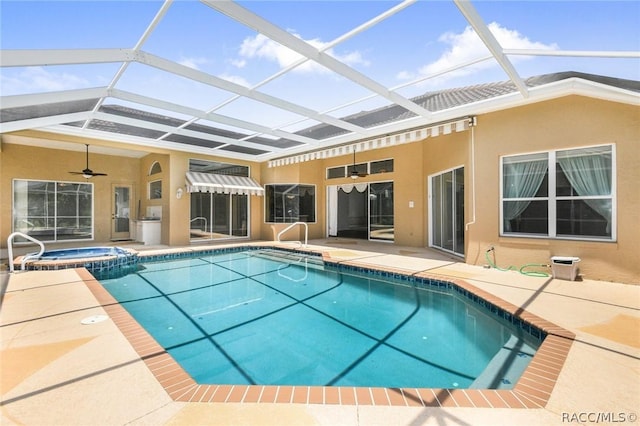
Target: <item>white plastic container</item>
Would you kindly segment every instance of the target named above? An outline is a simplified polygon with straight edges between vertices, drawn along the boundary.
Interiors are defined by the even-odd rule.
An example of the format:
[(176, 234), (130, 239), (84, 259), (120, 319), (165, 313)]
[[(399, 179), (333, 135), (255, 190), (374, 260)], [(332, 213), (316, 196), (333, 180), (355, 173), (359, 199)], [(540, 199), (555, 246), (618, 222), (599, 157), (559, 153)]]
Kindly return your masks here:
[(580, 262), (580, 258), (576, 257), (554, 256), (551, 259), (551, 266), (553, 277), (554, 278), (573, 281), (576, 279), (578, 270), (577, 263)]

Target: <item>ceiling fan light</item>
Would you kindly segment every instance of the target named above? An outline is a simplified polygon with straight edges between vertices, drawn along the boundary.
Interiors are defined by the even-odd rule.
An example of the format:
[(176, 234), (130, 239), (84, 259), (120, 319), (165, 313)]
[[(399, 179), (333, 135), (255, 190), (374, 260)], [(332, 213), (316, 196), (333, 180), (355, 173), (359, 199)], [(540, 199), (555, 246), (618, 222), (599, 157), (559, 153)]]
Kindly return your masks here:
[(93, 175), (85, 173), (83, 173), (82, 176), (86, 179), (90, 179)]
[(355, 170), (352, 172), (350, 177), (355, 180), (359, 178), (359, 174)]

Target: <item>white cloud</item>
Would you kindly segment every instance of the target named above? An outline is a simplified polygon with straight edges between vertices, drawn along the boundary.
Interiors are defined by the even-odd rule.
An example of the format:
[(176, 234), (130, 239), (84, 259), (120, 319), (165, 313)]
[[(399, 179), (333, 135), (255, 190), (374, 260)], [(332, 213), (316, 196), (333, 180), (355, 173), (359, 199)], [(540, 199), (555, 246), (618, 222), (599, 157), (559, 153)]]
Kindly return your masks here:
[(246, 66), (247, 62), (246, 60), (242, 59), (233, 59), (229, 60), (229, 64), (230, 63), (237, 68), (243, 68)]
[[(438, 73), (458, 65), (487, 56), (491, 53), (472, 28), (468, 26), (462, 33), (447, 32), (439, 37), (439, 42), (449, 45), (448, 49), (435, 61), (421, 67), (417, 72), (403, 71), (397, 74), (397, 78), (407, 80)], [(506, 49), (527, 49), (554, 50), (559, 47), (555, 44), (547, 44), (532, 41), (517, 31), (506, 28), (495, 22), (491, 22), (488, 27), (501, 46)], [(446, 74), (438, 78), (440, 80), (472, 74), (480, 70), (498, 66), (494, 60), (488, 60)], [(526, 56), (511, 57), (510, 61), (514, 62), (526, 60)]]
[[(244, 40), (240, 48), (239, 54), (242, 58), (251, 59), (263, 59), (277, 63), (280, 68), (284, 68), (303, 58), (303, 56), (261, 34), (258, 34), (254, 37), (249, 37)], [(326, 53), (349, 65), (359, 64), (368, 66), (369, 62), (364, 59), (361, 53), (356, 51), (343, 54), (338, 54), (330, 48), (324, 53)], [(296, 71), (303, 72), (326, 72), (326, 69), (313, 61), (308, 61), (295, 68)], [(303, 40), (319, 50), (328, 44), (318, 39)], [(300, 35), (292, 33), (295, 36), (302, 39)], [(244, 66), (247, 62), (241, 61), (240, 63)]]
[(195, 58), (181, 58), (178, 62), (179, 64), (198, 70), (200, 70), (199, 65), (204, 64), (205, 64), (209, 61), (205, 58), (197, 58), (193, 57)]
[(401, 72), (397, 73), (396, 78), (399, 80), (410, 80), (415, 78), (415, 73), (414, 73), (407, 71), (399, 71)]
[(7, 76), (2, 76), (2, 90), (5, 95), (41, 92), (46, 92), (68, 90), (90, 87), (91, 83), (88, 80), (73, 74), (66, 72), (53, 72), (48, 70), (43, 67), (28, 67), (11, 77)]

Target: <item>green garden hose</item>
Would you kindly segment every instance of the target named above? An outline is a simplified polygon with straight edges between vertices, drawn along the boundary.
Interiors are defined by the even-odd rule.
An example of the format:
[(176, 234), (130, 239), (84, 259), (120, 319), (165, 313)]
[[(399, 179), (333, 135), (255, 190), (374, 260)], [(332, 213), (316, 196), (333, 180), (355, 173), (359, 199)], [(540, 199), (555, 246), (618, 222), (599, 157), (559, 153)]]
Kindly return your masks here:
[(488, 253), (494, 249), (492, 248), (485, 251), (485, 256), (488, 263), (491, 267), (501, 271), (517, 271), (523, 275), (535, 277), (549, 277), (548, 273), (536, 271), (525, 271), (525, 268), (534, 267), (546, 267), (549, 265), (543, 264), (536, 264), (532, 263), (526, 264), (519, 268), (510, 265), (507, 269), (498, 267), (491, 259)]

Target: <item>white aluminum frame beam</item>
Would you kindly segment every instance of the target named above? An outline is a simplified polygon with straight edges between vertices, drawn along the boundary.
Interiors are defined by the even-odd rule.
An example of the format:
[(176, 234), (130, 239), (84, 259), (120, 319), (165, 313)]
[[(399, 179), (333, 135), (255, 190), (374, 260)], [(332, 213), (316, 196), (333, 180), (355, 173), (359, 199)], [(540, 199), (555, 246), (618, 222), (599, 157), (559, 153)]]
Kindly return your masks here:
[(365, 135), (367, 133), (365, 129), (342, 120), (318, 112), (270, 95), (259, 92), (229, 81), (159, 57), (142, 51), (137, 52), (130, 49), (56, 49), (52, 50), (0, 50), (0, 61), (2, 67), (64, 65), (96, 63), (127, 62), (134, 61), (180, 76), (252, 99), (281, 109), (353, 132)]
[[(403, 2), (396, 5), (384, 12), (322, 46), (319, 50), (322, 52), (330, 49), (370, 28), (410, 6), (418, 0), (404, 0)], [(303, 57), (298, 60), (285, 67), (250, 88), (254, 90), (286, 74), (301, 65), (311, 60), (307, 57)], [(235, 96), (217, 105), (208, 112), (212, 112), (238, 99), (240, 95)], [(278, 127), (282, 128), (305, 121), (308, 118), (303, 118), (290, 123)], [(373, 98), (378, 95), (372, 94), (364, 99), (351, 102), (354, 104), (366, 99)], [(325, 114), (342, 108), (342, 106), (326, 111), (320, 113)]]
[(495, 37), (484, 22), (470, 1), (466, 0), (453, 0), (455, 4), (465, 18), (470, 24), (485, 45), (521, 93), (524, 98), (528, 97), (528, 88), (513, 65), (509, 60), (504, 52), (502, 47)]
[[(133, 49), (134, 52), (138, 52), (162, 19), (166, 14), (173, 0), (165, 0), (160, 9), (142, 35), (136, 44)], [(108, 87), (109, 90), (113, 89), (124, 73), (129, 66), (129, 62), (123, 62), (109, 84)], [(97, 112), (106, 98), (102, 98), (94, 107), (93, 112)], [(88, 119), (82, 127), (85, 128), (89, 126), (90, 121)]]
[(604, 58), (640, 58), (640, 51), (587, 51), (565, 50), (554, 50), (532, 49), (503, 49), (503, 52), (507, 55), (541, 56), (581, 57)]
[(215, 113), (207, 112), (186, 106), (165, 101), (117, 89), (110, 90), (110, 96), (118, 99), (169, 111), (219, 123), (264, 134), (268, 134), (275, 137), (279, 137), (306, 144), (312, 145), (316, 145), (320, 142), (311, 138), (283, 131), (276, 130), (272, 130), (268, 127), (254, 123)]
[(271, 39), (335, 72), (361, 86), (412, 112), (422, 116), (429, 117), (431, 112), (414, 103), (354, 69), (297, 37), (244, 8), (230, 0), (200, 0), (205, 4), (244, 25), (255, 30)]
[(240, 143), (238, 140), (222, 136), (186, 129), (181, 129), (175, 133), (175, 127), (153, 122), (112, 114), (98, 112), (93, 114), (93, 119), (119, 123), (121, 124), (164, 132), (171, 132), (177, 134), (222, 144), (224, 145), (209, 148), (211, 149), (219, 149), (226, 145), (235, 145), (265, 151), (283, 151), (276, 148), (246, 141)]
[(83, 112), (55, 115), (15, 121), (0, 123), (0, 133), (12, 132), (17, 131), (41, 128), (49, 126), (79, 121), (83, 121), (89, 118), (91, 115), (91, 111), (85, 111)]
[(69, 65), (107, 63), (130, 62), (136, 60), (134, 50), (123, 48), (113, 48), (111, 49), (54, 49), (0, 50), (0, 64), (4, 67), (52, 66), (57, 65)]
[(35, 94), (13, 95), (0, 97), (0, 103), (3, 109), (8, 108), (14, 108), (62, 102), (67, 102), (101, 98), (108, 95), (108, 91), (106, 87), (96, 87), (97, 88), (67, 90), (63, 91), (37, 93)]

